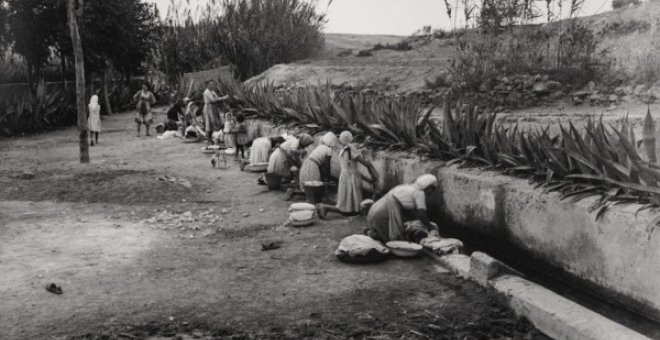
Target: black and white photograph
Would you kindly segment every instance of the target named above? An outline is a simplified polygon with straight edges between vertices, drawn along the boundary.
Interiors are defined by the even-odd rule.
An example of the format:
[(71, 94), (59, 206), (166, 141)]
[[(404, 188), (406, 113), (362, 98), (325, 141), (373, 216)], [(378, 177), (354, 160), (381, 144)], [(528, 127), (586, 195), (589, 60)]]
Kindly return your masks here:
[(316, 340), (660, 340), (660, 0), (0, 0), (0, 340)]

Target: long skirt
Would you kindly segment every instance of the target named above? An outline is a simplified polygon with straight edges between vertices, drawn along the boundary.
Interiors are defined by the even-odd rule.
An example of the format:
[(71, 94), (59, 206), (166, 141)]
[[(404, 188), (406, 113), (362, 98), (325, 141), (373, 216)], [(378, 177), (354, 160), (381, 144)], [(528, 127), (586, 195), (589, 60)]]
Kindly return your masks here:
[(366, 234), (371, 237), (384, 243), (397, 240), (404, 240), (405, 236), (404, 213), (403, 208), (396, 198), (390, 194), (386, 195), (374, 203), (370, 209), (367, 216), (367, 222), (368, 228)]
[(213, 106), (208, 106), (208, 105), (204, 107), (203, 113), (205, 124), (205, 131), (207, 132), (211, 131), (211, 132), (220, 130), (222, 127), (222, 121), (218, 112)]
[(252, 142), (252, 147), (250, 150), (250, 164), (264, 163), (268, 162), (268, 156), (272, 147), (270, 140), (266, 137), (259, 137)]
[(361, 174), (356, 171), (341, 171), (338, 182), (337, 207), (342, 213), (359, 213), (361, 210), (361, 203), (363, 199), (362, 190), (362, 181)]
[(322, 179), (321, 172), (317, 163), (308, 159), (305, 159), (302, 164), (299, 175), (300, 189), (304, 191), (305, 187), (304, 188), (304, 183), (310, 181), (321, 181)]
[(277, 174), (284, 178), (288, 178), (291, 177), (291, 165), (288, 160), (286, 156), (282, 151), (282, 150), (278, 148), (271, 155), (268, 164), (267, 171), (268, 173)]
[(90, 114), (89, 116), (88, 123), (88, 127), (90, 131), (95, 132), (101, 132), (101, 122), (100, 115), (98, 114)]

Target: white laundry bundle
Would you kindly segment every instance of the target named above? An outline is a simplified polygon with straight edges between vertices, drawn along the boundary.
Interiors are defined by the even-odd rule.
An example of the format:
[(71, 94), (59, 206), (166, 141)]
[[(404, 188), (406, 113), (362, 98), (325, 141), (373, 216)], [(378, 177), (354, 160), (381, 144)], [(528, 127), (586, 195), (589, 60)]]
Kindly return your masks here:
[(364, 235), (352, 235), (345, 238), (341, 241), (335, 254), (340, 261), (350, 263), (370, 263), (382, 261), (388, 257), (391, 251), (380, 242), (375, 240), (368, 236)]
[(317, 218), (316, 211), (316, 206), (312, 204), (306, 203), (293, 203), (289, 208), (289, 219), (288, 223), (296, 227), (304, 227), (315, 223)]
[(461, 252), (463, 248), (463, 244), (460, 240), (452, 238), (443, 238), (435, 236), (430, 236), (423, 239), (419, 242), (423, 247), (429, 249), (434, 253), (439, 255), (452, 254), (456, 254)]

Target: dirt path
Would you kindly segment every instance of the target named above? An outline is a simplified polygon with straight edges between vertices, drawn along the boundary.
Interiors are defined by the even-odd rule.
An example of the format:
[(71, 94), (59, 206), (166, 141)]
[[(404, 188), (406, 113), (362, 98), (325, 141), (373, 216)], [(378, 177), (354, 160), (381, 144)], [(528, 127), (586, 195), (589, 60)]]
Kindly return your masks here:
[[(199, 149), (201, 145), (134, 136), (131, 113), (106, 118), (99, 145), (91, 148), (91, 165), (79, 165), (74, 128), (0, 142), (0, 302), (0, 339), (107, 338), (140, 338), (181, 334), (235, 338), (427, 338), (466, 339), (504, 338), (543, 339), (526, 321), (514, 319), (512, 312), (474, 284), (457, 278), (424, 258), (409, 260), (393, 259), (377, 265), (361, 266), (341, 264), (332, 254), (341, 238), (361, 231), (363, 219), (337, 219), (301, 229), (283, 227), (288, 203), (281, 200), (281, 193), (269, 193), (256, 184), (257, 175), (239, 172), (235, 163), (230, 170), (211, 170), (209, 159)], [(193, 183), (192, 187), (157, 180), (162, 175), (183, 177)], [(283, 240), (280, 250), (260, 251), (262, 240)], [(49, 294), (43, 287), (52, 281), (63, 287), (64, 295)], [(25, 179), (24, 172), (33, 172), (33, 179)]]

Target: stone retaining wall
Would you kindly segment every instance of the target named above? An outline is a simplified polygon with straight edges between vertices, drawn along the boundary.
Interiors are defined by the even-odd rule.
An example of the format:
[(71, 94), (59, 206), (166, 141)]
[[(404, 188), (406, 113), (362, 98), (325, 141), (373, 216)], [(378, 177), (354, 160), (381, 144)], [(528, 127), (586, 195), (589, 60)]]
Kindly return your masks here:
[[(420, 175), (426, 173), (436, 174), (441, 182), (440, 189), (428, 198), (428, 209), (443, 223), (449, 222), (482, 237), (488, 237), (497, 242), (512, 246), (539, 261), (562, 270), (579, 280), (588, 289), (620, 304), (660, 321), (660, 232), (648, 227), (655, 215), (649, 210), (638, 211), (642, 206), (634, 204), (610, 207), (597, 222), (596, 212), (591, 209), (596, 198), (587, 199), (574, 203), (561, 199), (558, 193), (544, 193), (525, 180), (477, 169), (460, 169), (456, 167), (446, 167), (443, 162), (425, 159), (403, 152), (382, 152), (365, 151), (365, 155), (371, 159), (381, 176), (378, 185), (379, 191), (383, 192), (398, 184), (411, 182)], [(263, 134), (274, 135), (287, 131), (261, 123), (254, 123)], [(338, 175), (338, 164), (333, 160), (333, 172)]]

